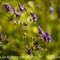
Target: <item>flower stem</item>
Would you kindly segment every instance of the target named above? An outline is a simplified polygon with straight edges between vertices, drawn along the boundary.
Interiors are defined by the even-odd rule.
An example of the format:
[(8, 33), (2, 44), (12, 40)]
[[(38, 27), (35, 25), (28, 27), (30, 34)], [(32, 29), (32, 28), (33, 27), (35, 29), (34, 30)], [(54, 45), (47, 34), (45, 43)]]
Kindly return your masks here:
[(0, 12), (0, 14), (5, 16), (9, 18), (10, 18), (10, 17)]

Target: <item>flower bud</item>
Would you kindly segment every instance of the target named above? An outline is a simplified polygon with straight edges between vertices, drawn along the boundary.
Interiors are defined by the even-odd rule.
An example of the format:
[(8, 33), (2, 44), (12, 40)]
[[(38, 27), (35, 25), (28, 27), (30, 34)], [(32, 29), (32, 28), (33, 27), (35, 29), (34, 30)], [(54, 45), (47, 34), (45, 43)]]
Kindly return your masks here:
[(27, 45), (26, 47), (27, 53), (30, 55), (32, 55), (31, 51)]
[(52, 14), (54, 10), (53, 7), (50, 7), (50, 14)]
[(12, 12), (11, 6), (7, 3), (4, 4), (4, 5), (6, 9), (8, 12)]
[(14, 9), (14, 13), (15, 13), (17, 18), (20, 18), (20, 15), (16, 9), (15, 7)]
[(26, 11), (26, 8), (24, 7), (19, 3), (18, 5), (20, 9), (21, 13), (22, 12)]
[(35, 23), (37, 20), (37, 16), (31, 11), (30, 13), (33, 20)]
[(48, 33), (45, 33), (46, 39), (50, 42), (51, 42), (51, 38)]

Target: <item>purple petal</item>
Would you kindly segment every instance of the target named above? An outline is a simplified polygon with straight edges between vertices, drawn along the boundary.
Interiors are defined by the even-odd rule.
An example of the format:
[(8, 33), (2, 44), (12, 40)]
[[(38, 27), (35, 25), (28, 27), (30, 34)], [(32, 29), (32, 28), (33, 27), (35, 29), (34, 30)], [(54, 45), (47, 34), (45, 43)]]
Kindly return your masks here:
[(33, 21), (36, 22), (37, 18), (37, 17), (32, 11), (30, 12), (32, 19), (33, 17)]
[(5, 3), (4, 6), (8, 8), (10, 8), (10, 5), (7, 3)]
[(38, 46), (36, 46), (36, 50), (40, 50), (40, 47)]
[(44, 41), (46, 41), (46, 37), (45, 34), (42, 34), (42, 39), (43, 37)]
[(15, 7), (14, 9), (14, 13), (15, 13), (17, 18), (21, 17), (20, 16), (20, 15), (16, 9)]
[(12, 9), (11, 8), (7, 8), (7, 11), (12, 12)]
[(50, 7), (50, 14), (52, 14), (54, 10), (53, 7)]
[(38, 28), (38, 33), (44, 35), (45, 35), (43, 31), (40, 27), (39, 25)]
[(32, 53), (28, 46), (26, 46), (27, 53), (30, 55), (32, 55)]
[(45, 33), (46, 38), (48, 36), (50, 35), (47, 33)]
[(18, 5), (20, 9), (20, 11), (25, 11), (25, 8), (22, 6), (21, 6), (20, 2)]
[(4, 4), (4, 5), (6, 9), (8, 12), (12, 12), (11, 6), (7, 3)]
[(51, 41), (51, 38), (48, 33), (45, 33), (46, 39), (49, 41)]

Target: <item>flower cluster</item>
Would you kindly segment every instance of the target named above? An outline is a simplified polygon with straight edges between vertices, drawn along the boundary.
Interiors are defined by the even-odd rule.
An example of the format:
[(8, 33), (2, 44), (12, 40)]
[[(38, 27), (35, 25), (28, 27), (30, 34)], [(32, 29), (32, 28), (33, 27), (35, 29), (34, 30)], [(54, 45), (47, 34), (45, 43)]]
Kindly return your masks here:
[(12, 12), (11, 6), (7, 3), (4, 4), (4, 5), (6, 9), (8, 12)]
[(51, 39), (51, 38), (48, 33), (44, 33), (42, 29), (41, 30), (40, 26), (38, 26), (38, 33), (42, 35), (42, 37), (44, 40), (48, 40), (50, 43)]
[[(51, 38), (49, 34), (48, 33), (44, 33), (40, 26), (38, 24), (38, 33), (41, 34), (41, 39), (42, 37), (44, 41), (47, 40), (50, 42), (51, 40)], [(34, 23), (35, 22), (37, 21), (37, 17), (31, 10), (30, 15), (32, 19)], [(36, 50), (40, 51), (40, 47), (37, 41), (38, 40), (34, 41), (33, 40), (33, 44), (36, 49)], [(23, 7), (19, 2), (18, 6), (21, 12), (23, 12), (27, 11), (25, 7)], [(17, 10), (18, 9), (14, 8), (14, 13), (16, 16), (16, 18), (20, 18), (21, 15), (20, 14)], [(12, 12), (12, 10), (9, 4), (7, 3), (5, 3), (4, 6), (6, 7), (7, 11)], [(27, 53), (30, 55), (32, 55), (32, 53), (29, 47), (27, 45), (26, 47)], [(27, 26), (27, 24), (23, 22), (19, 21), (18, 23), (25, 26)], [(50, 14), (54, 13), (53, 12), (53, 8), (51, 6), (50, 8)], [(14, 20), (13, 19), (14, 24), (17, 24), (17, 22)], [(7, 40), (5, 41), (6, 45), (9, 41)], [(0, 41), (2, 38), (2, 36), (0, 36)]]

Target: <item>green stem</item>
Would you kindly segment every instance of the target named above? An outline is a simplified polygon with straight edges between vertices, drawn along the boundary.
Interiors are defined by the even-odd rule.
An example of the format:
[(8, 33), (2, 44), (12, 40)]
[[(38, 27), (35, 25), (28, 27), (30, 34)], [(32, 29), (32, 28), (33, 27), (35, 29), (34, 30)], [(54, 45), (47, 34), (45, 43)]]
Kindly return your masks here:
[(1, 14), (9, 18), (10, 17), (0, 12), (0, 14)]

